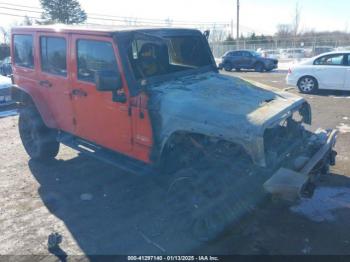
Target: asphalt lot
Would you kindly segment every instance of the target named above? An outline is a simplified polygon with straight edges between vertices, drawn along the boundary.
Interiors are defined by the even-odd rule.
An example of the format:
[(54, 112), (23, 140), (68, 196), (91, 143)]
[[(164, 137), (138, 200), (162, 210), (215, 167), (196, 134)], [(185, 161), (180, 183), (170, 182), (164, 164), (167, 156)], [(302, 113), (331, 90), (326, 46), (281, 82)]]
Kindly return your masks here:
[[(310, 102), (313, 112), (313, 123), (311, 128), (337, 128), (341, 130), (336, 148), (338, 152), (337, 165), (331, 169), (331, 175), (323, 177), (318, 186), (313, 199), (289, 204), (277, 201), (265, 201), (258, 206), (251, 208), (251, 212), (241, 221), (232, 225), (223, 236), (209, 243), (204, 243), (193, 239), (184, 228), (186, 221), (170, 212), (164, 199), (165, 190), (152, 178), (122, 172), (114, 167), (80, 154), (62, 145), (58, 158), (48, 164), (40, 163), (30, 160), (24, 151), (17, 130), (18, 116), (0, 118), (0, 254), (35, 254), (44, 255), (49, 253), (74, 255), (83, 254), (187, 254), (195, 253), (206, 254), (350, 254), (350, 229), (349, 224), (350, 208), (350, 129), (350, 93), (338, 92), (320, 92), (319, 94), (303, 96)], [(286, 72), (259, 73), (250, 72), (226, 73), (282, 89), (287, 88), (284, 80)], [(58, 249), (53, 251), (48, 249), (48, 238), (53, 233), (57, 233), (63, 237)], [(289, 92), (298, 93), (294, 88)]]

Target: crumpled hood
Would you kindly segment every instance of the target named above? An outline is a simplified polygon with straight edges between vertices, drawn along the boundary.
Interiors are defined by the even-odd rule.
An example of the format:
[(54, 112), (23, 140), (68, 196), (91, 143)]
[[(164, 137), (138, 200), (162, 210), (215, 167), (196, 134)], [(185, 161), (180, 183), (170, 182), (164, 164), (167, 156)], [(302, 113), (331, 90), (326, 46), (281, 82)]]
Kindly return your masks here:
[(292, 105), (304, 102), (303, 98), (284, 92), (277, 92), (261, 88), (240, 79), (214, 73), (207, 73), (183, 78), (176, 81), (167, 82), (152, 88), (153, 91), (162, 97), (161, 102), (161, 113), (167, 114), (195, 122), (206, 123), (206, 125), (212, 125), (223, 128), (246, 129), (257, 129), (261, 126), (268, 125), (278, 119), (278, 115), (283, 115), (284, 109), (289, 109)]
[(219, 74), (214, 72), (210, 72), (181, 78), (149, 87), (149, 99), (148, 106), (155, 135), (157, 147), (162, 148), (169, 137), (176, 132), (190, 132), (223, 139), (242, 145), (252, 157), (257, 164), (264, 165), (264, 150), (263, 135), (266, 128), (279, 122), (288, 117), (289, 113), (299, 107), (306, 101), (302, 98), (285, 92), (278, 92), (258, 87), (240, 79)]

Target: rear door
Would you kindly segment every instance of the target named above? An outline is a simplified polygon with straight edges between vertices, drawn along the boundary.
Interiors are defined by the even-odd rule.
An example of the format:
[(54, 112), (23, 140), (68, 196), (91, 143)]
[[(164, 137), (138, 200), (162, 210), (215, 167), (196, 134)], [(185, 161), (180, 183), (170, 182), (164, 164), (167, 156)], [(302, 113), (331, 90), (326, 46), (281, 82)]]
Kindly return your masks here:
[(242, 56), (241, 61), (242, 67), (246, 68), (250, 68), (252, 67), (254, 62), (254, 58), (250, 52), (246, 51), (242, 51)]
[[(131, 118), (129, 114), (129, 101), (125, 102), (114, 102), (112, 96), (112, 92), (102, 92), (97, 90), (94, 79), (94, 72), (98, 70), (118, 70), (123, 77), (123, 73), (117, 50), (112, 38), (97, 36), (72, 35), (72, 51), (73, 57), (72, 64), (74, 64), (72, 82), (72, 95), (75, 114), (75, 121), (76, 125), (75, 134), (78, 136), (102, 146), (125, 154), (130, 155), (132, 148), (132, 141)], [(125, 78), (123, 81), (123, 91), (127, 93), (127, 88)]]
[(347, 54), (345, 58), (347, 68), (346, 71), (346, 76), (344, 86), (344, 90), (349, 90), (350, 92), (350, 54)]
[(314, 65), (314, 73), (319, 83), (319, 87), (322, 89), (330, 89), (337, 90), (344, 89), (345, 82), (347, 70), (348, 69), (345, 63), (345, 59), (344, 54), (329, 54), (331, 55), (326, 55), (319, 58), (315, 60)]
[(39, 60), (38, 81), (37, 85), (43, 95), (44, 96), (56, 127), (67, 132), (74, 133), (73, 114), (73, 109), (70, 94), (70, 77), (68, 73), (70, 70), (68, 62), (67, 64), (68, 52), (70, 48), (67, 34), (53, 33), (55, 34), (47, 33), (38, 33), (36, 40), (36, 44), (39, 55)]

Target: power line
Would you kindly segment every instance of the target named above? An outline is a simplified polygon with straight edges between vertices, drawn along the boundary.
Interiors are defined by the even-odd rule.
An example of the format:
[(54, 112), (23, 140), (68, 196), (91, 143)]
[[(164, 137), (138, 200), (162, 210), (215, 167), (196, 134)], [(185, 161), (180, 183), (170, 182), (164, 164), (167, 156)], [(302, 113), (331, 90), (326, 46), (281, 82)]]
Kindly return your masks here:
[[(128, 17), (122, 16), (109, 15), (94, 13), (87, 13), (88, 17), (88, 18), (96, 20), (120, 21), (123, 22), (126, 20), (131, 20), (135, 19), (138, 22), (153, 24), (168, 24), (170, 23), (166, 21), (161, 19), (139, 18)], [(2, 8), (10, 10), (26, 12), (38, 13), (42, 13), (42, 11), (42, 9), (36, 7), (32, 7), (24, 5), (11, 4), (2, 2), (0, 2), (1, 5), (13, 6), (11, 7), (0, 7)], [(209, 26), (214, 24), (219, 25), (228, 26), (229, 24), (230, 23), (222, 22), (191, 21), (179, 20), (172, 20), (171, 22), (172, 24), (183, 25), (198, 25)], [(41, 10), (41, 11), (37, 11), (25, 9), (22, 8), (29, 8), (39, 10)], [(22, 7), (21, 9), (19, 8), (14, 8), (17, 7)], [(102, 16), (102, 18), (101, 18), (97, 16)], [(111, 18), (115, 18), (116, 19), (109, 19)], [(106, 17), (110, 17), (110, 18), (106, 18)]]
[(0, 6), (1, 9), (3, 9), (17, 11), (25, 12), (36, 13), (40, 13), (40, 14), (43, 12), (35, 11), (27, 10), (15, 8), (6, 7)]
[(24, 5), (14, 4), (2, 2), (0, 2), (0, 4), (11, 6), (20, 7), (30, 8), (32, 9), (43, 10), (39, 7), (29, 6)]
[(8, 16), (19, 17), (25, 18), (26, 17), (34, 19), (40, 19), (40, 17), (34, 17), (26, 15), (19, 15), (7, 13), (4, 13), (0, 12), (0, 15), (4, 15)]
[[(140, 24), (152, 26), (167, 26), (170, 24), (173, 26), (184, 26), (203, 27), (222, 28), (229, 29), (231, 23), (219, 22), (190, 21), (180, 20), (172, 20), (170, 23), (165, 20), (158, 19), (142, 18), (137, 18), (121, 16), (107, 15), (95, 13), (88, 13), (88, 20), (99, 21), (105, 21), (121, 23), (127, 23)], [(28, 6), (29, 5), (22, 5), (0, 2), (0, 8), (8, 10), (24, 12), (32, 13), (37, 14), (41, 14), (43, 10), (41, 8)], [(246, 32), (256, 32), (262, 34), (267, 34), (260, 30), (240, 25), (241, 28), (245, 29)], [(13, 15), (19, 17), (19, 15)], [(33, 9), (35, 10), (28, 10)]]

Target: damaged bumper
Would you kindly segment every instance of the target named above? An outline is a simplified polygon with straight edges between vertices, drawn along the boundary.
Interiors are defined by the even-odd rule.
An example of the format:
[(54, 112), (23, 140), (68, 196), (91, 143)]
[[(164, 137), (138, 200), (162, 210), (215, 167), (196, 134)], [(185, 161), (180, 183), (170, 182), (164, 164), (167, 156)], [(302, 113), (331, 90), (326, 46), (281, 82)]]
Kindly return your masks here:
[(265, 190), (269, 193), (278, 195), (286, 199), (294, 199), (303, 196), (311, 196), (313, 192), (314, 184), (318, 177), (323, 171), (328, 169), (329, 165), (335, 165), (335, 159), (336, 153), (333, 149), (335, 145), (338, 132), (337, 130), (330, 130), (328, 131), (324, 131), (318, 134), (319, 137), (323, 135), (322, 140), (324, 141), (318, 151), (309, 158), (301, 159), (302, 161), (296, 159), (295, 162), (299, 162), (298, 166), (294, 169), (282, 167), (277, 170), (270, 179), (267, 180), (263, 185)]

